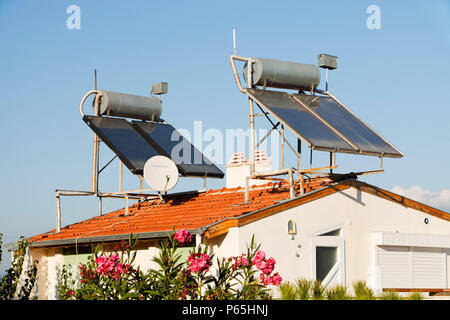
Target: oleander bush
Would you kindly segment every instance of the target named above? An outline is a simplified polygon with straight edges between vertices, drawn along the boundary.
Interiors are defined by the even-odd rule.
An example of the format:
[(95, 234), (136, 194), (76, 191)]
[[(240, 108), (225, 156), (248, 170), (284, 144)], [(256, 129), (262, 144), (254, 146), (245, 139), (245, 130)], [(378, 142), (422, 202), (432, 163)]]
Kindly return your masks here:
[(247, 248), (247, 252), (235, 257), (216, 259), (217, 267), (217, 273), (211, 272), (214, 256), (208, 252), (207, 248), (192, 247), (189, 253), (189, 257), (184, 261), (178, 247), (191, 243), (192, 235), (184, 229), (174, 233), (167, 239), (160, 241), (160, 247), (159, 254), (151, 260), (159, 267), (144, 272), (133, 265), (136, 255), (135, 247), (138, 241), (130, 237), (128, 244), (123, 243), (112, 252), (106, 253), (102, 245), (95, 247), (93, 256), (90, 256), (87, 263), (78, 265), (78, 274), (80, 281), (74, 279), (75, 271), (64, 265), (61, 271), (59, 293), (60, 299), (71, 300), (183, 300), (185, 299), (196, 300), (270, 299), (270, 285), (277, 286), (281, 284), (282, 279), (280, 275), (274, 271), (276, 262), (272, 257), (268, 258), (256, 243), (253, 237)]
[[(24, 269), (26, 264), (26, 255), (28, 247), (28, 241), (22, 237), (18, 243), (18, 248), (14, 251), (11, 266), (6, 272), (6, 273), (0, 280), (0, 300), (6, 300), (17, 299), (26, 300), (30, 299), (36, 279), (37, 271), (37, 261), (33, 261), (27, 269)], [(2, 248), (2, 233), (0, 233), (0, 261), (1, 263)]]

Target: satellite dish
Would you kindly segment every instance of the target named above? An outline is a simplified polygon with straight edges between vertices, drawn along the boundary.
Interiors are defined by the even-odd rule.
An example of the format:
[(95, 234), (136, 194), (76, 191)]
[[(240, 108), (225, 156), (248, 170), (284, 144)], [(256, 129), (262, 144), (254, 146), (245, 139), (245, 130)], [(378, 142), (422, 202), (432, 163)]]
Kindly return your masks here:
[(154, 156), (147, 160), (144, 167), (143, 174), (144, 178), (146, 182), (151, 188), (160, 192), (164, 192), (170, 190), (176, 185), (178, 180), (179, 174), (176, 164), (170, 159), (164, 156), (158, 155), (159, 156)]

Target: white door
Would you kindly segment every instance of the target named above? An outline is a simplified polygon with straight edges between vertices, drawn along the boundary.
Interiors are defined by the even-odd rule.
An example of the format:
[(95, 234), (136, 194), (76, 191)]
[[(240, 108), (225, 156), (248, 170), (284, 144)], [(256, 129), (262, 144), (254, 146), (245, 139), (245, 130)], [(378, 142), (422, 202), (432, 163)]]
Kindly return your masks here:
[(386, 246), (377, 246), (377, 264), (379, 268), (380, 288), (425, 288), (429, 289), (438, 288), (445, 288), (447, 280), (446, 277), (446, 255), (441, 248), (406, 247)]
[(344, 255), (345, 251), (343, 238), (338, 236), (316, 236), (311, 239), (311, 271), (312, 279), (320, 280), (324, 286), (334, 286), (338, 284), (345, 284), (345, 257)]

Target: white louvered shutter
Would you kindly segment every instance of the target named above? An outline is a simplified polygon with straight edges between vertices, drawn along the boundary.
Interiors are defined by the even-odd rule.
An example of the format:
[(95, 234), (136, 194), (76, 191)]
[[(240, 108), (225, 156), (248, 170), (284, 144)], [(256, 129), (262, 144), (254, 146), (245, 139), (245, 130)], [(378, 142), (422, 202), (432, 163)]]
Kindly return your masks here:
[(409, 288), (410, 284), (411, 272), (409, 254), (409, 247), (383, 246), (379, 246), (377, 249), (377, 256), (380, 275), (381, 288)]
[(413, 288), (446, 288), (446, 257), (443, 253), (442, 249), (436, 248), (421, 248), (411, 247), (412, 257), (412, 267)]

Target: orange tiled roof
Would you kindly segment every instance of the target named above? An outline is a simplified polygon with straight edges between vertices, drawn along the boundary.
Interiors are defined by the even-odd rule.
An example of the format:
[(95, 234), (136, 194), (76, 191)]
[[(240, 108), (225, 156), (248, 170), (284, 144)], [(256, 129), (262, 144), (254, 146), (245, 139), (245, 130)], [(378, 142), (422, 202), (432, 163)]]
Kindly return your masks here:
[[(166, 203), (161, 203), (160, 198), (135, 204), (129, 207), (127, 216), (124, 208), (101, 216), (97, 216), (62, 228), (60, 234), (52, 230), (47, 233), (35, 236), (29, 239), (29, 243), (53, 240), (90, 238), (91, 237), (142, 233), (147, 232), (170, 231), (174, 228), (178, 230), (184, 228), (190, 230), (199, 229), (227, 218), (236, 217), (271, 206), (282, 200), (289, 199), (289, 186), (285, 183), (271, 183), (260, 186), (253, 186), (249, 192), (249, 203), (244, 204), (244, 188), (240, 188), (212, 190), (200, 193), (196, 192), (168, 195), (164, 197)], [(318, 189), (332, 181), (330, 180), (312, 180), (305, 185), (305, 192)], [(296, 191), (298, 195), (299, 190), (297, 185)]]

